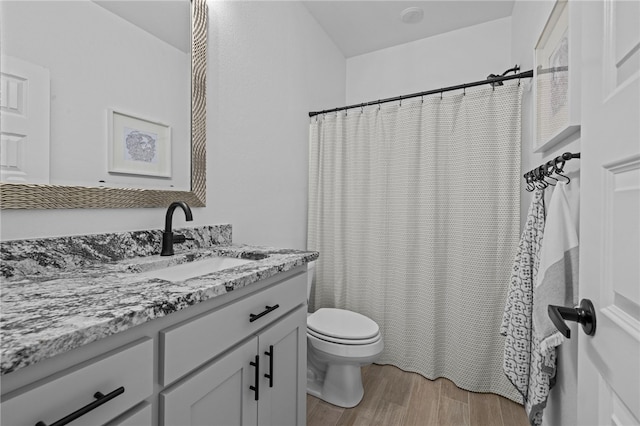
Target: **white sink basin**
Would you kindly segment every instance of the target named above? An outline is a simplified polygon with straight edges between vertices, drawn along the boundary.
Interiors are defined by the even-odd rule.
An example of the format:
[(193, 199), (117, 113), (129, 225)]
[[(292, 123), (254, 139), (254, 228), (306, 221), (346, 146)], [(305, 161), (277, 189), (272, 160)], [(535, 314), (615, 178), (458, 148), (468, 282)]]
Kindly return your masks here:
[(145, 279), (154, 278), (175, 282), (182, 281), (192, 278), (201, 276), (226, 269), (254, 262), (254, 260), (249, 260), (230, 257), (212, 257), (205, 259), (186, 263), (137, 274), (137, 276)]

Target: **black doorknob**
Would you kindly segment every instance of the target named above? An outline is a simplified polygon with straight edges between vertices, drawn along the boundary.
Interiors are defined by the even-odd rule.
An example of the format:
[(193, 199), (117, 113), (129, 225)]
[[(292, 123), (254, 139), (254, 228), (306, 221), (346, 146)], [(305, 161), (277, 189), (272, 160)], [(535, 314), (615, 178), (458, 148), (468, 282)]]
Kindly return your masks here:
[(596, 329), (596, 313), (592, 302), (588, 299), (582, 299), (578, 307), (572, 308), (558, 306), (552, 305), (548, 305), (548, 314), (553, 323), (556, 327), (566, 338), (570, 338), (570, 329), (567, 325), (564, 320), (573, 321), (580, 323), (584, 331), (587, 335), (594, 336)]

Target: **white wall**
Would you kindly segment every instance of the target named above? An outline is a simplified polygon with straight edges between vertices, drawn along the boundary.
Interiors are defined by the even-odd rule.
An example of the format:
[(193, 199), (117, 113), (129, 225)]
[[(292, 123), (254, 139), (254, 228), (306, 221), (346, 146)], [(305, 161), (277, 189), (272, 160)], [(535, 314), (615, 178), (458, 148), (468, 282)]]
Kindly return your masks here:
[(510, 58), (511, 44), (511, 17), (496, 20), (404, 44), (349, 58), (347, 62), (347, 104), (353, 104), (445, 87), (484, 79), (490, 74), (500, 74), (515, 65)]
[(234, 241), (306, 249), (308, 160), (308, 112), (344, 103), (345, 94), (345, 58), (303, 5), (297, 2), (211, 2), (210, 7), (213, 15), (212, 42), (216, 44), (210, 59), (208, 135), (210, 139), (208, 193), (209, 206), (219, 220), (233, 223)]
[[(294, 248), (306, 248), (306, 240), (308, 111), (344, 103), (345, 96), (345, 60), (338, 49), (301, 4), (293, 2), (213, 2), (209, 3), (210, 14), (209, 37), (207, 110), (207, 207), (194, 209), (194, 221), (188, 225), (232, 223), (235, 242)], [(25, 238), (163, 228), (165, 209), (56, 210), (3, 210), (0, 214), (0, 238), (4, 240)], [(181, 213), (174, 214), (175, 227), (187, 224)]]
[[(573, 338), (559, 346), (556, 383), (549, 396), (547, 407), (544, 412), (543, 423), (548, 426), (573, 425), (577, 424), (577, 339)], [(521, 64), (522, 70), (533, 69), (533, 54), (534, 48), (554, 5), (554, 1), (536, 1), (516, 0), (512, 15), (512, 62)], [(555, 146), (549, 151), (542, 153), (533, 153), (533, 91), (524, 91), (522, 109), (522, 174), (565, 152), (580, 152), (579, 134), (573, 136)], [(579, 159), (567, 162), (565, 169), (571, 179), (571, 184), (566, 188), (572, 209), (578, 215), (580, 182), (579, 175)], [(521, 223), (523, 223), (531, 200), (531, 193), (525, 191), (523, 185), (521, 201)], [(572, 335), (578, 336), (578, 329), (572, 324)]]

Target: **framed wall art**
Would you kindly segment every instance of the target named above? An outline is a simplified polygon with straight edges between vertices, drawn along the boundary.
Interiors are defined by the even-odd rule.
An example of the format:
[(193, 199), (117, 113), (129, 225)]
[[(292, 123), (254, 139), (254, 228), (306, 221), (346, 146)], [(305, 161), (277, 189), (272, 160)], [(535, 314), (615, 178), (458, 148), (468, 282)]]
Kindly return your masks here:
[(165, 124), (141, 118), (115, 111), (109, 109), (108, 116), (108, 125), (109, 131), (108, 142), (108, 173), (117, 173), (171, 178), (171, 127)]
[(579, 36), (580, 23), (577, 16), (578, 10), (570, 0), (557, 0), (534, 50), (534, 152), (546, 151), (580, 129), (580, 76), (579, 57), (580, 53)]

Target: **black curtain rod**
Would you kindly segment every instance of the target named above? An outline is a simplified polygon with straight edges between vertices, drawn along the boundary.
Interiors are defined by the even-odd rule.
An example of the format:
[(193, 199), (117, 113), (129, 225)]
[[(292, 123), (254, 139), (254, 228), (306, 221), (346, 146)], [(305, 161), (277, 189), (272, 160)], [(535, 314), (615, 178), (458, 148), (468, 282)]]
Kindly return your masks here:
[(521, 73), (507, 76), (498, 76), (479, 81), (453, 86), (427, 91), (401, 96), (362, 103), (326, 110), (309, 112), (309, 117), (329, 113), (356, 108), (361, 108), (368, 106), (397, 101), (401, 101), (405, 99), (419, 97), (472, 87), (487, 84), (493, 84), (508, 80), (527, 78), (533, 78), (533, 70), (529, 70)]

